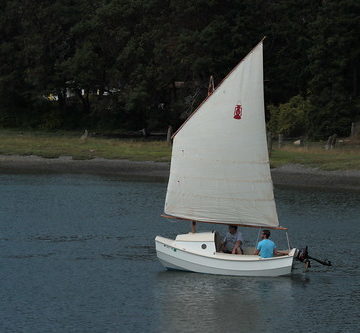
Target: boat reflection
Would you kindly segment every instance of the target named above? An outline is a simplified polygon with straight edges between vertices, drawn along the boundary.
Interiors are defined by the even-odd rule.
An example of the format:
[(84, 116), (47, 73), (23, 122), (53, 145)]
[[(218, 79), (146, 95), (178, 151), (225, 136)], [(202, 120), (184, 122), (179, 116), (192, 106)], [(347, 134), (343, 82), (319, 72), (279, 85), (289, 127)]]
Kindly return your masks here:
[(262, 278), (236, 277), (209, 275), (205, 275), (194, 273), (163, 271), (157, 275), (154, 287), (154, 296), (159, 315), (158, 331), (167, 332), (182, 332), (197, 331), (216, 332), (234, 330), (238, 332), (254, 332), (266, 330), (268, 321), (274, 318), (276, 322), (281, 322), (281, 318), (285, 321), (287, 309), (294, 303), (293, 286), (305, 285), (310, 281), (301, 274), (290, 277)]

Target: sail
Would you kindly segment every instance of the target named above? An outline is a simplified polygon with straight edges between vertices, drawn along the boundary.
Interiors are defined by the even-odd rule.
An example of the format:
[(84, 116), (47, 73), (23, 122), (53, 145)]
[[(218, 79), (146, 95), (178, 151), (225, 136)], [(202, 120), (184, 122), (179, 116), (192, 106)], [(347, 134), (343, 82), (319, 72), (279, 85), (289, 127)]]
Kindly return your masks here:
[(274, 197), (268, 157), (264, 111), (263, 76), (263, 46), (261, 41), (230, 73), (217, 88), (189, 118), (174, 136), (170, 174), (164, 210), (167, 215), (198, 221), (228, 224), (239, 224), (275, 227), (279, 226)]

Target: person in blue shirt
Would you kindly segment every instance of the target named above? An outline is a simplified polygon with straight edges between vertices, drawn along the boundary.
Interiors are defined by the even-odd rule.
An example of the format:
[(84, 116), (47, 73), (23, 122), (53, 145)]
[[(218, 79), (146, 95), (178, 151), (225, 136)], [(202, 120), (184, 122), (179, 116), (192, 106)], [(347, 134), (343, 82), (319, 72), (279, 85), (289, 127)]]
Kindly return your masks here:
[(265, 258), (270, 258), (278, 254), (275, 243), (271, 240), (269, 239), (270, 235), (270, 231), (268, 230), (263, 230), (261, 237), (262, 239), (258, 244), (254, 254), (256, 255), (260, 255), (260, 257)]

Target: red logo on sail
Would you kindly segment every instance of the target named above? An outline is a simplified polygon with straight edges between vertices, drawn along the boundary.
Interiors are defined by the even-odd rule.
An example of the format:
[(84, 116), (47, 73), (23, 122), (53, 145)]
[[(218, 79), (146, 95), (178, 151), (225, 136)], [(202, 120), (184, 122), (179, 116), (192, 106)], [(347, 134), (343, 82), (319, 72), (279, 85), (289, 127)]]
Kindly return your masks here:
[(235, 107), (234, 114), (233, 118), (236, 119), (241, 119), (242, 117), (242, 106), (240, 105), (236, 105)]

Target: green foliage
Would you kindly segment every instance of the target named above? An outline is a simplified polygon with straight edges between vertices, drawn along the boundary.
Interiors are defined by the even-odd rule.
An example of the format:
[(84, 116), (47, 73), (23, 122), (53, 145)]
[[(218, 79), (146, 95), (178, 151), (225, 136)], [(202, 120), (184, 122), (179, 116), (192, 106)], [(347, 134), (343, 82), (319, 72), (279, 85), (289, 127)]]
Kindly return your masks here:
[(309, 50), (310, 65), (309, 66), (312, 76), (309, 83), (310, 99), (315, 108), (314, 112), (308, 114), (309, 135), (316, 138), (329, 136), (335, 133), (341, 136), (349, 135), (351, 122), (360, 117), (359, 97), (360, 55), (360, 49), (358, 41), (358, 32), (360, 28), (360, 20), (358, 14), (360, 10), (360, 2), (352, 0), (324, 1), (321, 10), (311, 27), (314, 32), (313, 43)]
[[(0, 126), (6, 127), (19, 126), (45, 128), (86, 128), (139, 130), (143, 128), (164, 130), (170, 124), (176, 129), (206, 96), (209, 76), (214, 75), (217, 84), (265, 34), (265, 94), (271, 117), (269, 125), (272, 131), (289, 135), (307, 134), (318, 139), (331, 134), (348, 135), (351, 122), (360, 118), (360, 100), (358, 83), (360, 74), (360, 47), (358, 41), (360, 2), (355, 0), (323, 1), (304, 0), (300, 2), (295, 0), (201, 0), (197, 1), (125, 0), (57, 0), (53, 1), (3, 0), (0, 4), (0, 26), (3, 41), (0, 45)], [(50, 103), (44, 98), (51, 94), (57, 96), (57, 100)], [(297, 96), (307, 96), (305, 101)]]
[(273, 106), (274, 105), (269, 106), (271, 118), (268, 124), (269, 130), (273, 133), (282, 134), (293, 137), (303, 135), (306, 133), (306, 116), (312, 110), (310, 103), (301, 96), (295, 96), (290, 99), (288, 103), (281, 104), (277, 107)]

